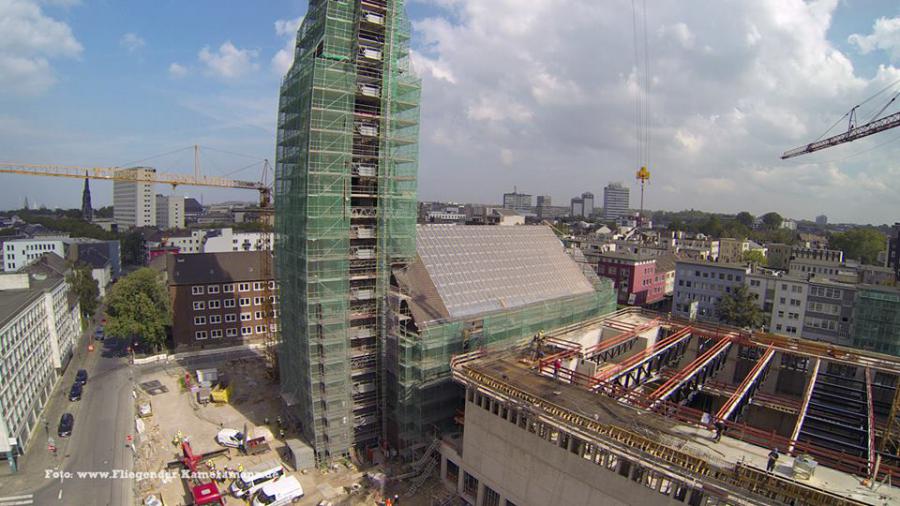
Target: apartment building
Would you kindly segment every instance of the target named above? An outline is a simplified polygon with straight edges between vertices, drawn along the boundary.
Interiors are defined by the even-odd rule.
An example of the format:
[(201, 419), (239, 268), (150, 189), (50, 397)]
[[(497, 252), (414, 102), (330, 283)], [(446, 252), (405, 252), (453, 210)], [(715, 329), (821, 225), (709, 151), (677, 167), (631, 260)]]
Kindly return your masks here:
[(18, 273), (0, 274), (0, 348), (3, 352), (0, 357), (0, 437), (0, 453), (4, 453), (10, 458), (21, 452), (40, 425), (41, 413), (57, 380), (71, 358), (80, 330), (80, 307), (66, 280), (66, 261), (51, 252)]
[(788, 276), (782, 276), (775, 283), (775, 289), (772, 312), (769, 327), (772, 331), (783, 335), (800, 336), (802, 332), (807, 299), (808, 285), (805, 279)]
[(661, 301), (665, 295), (666, 272), (657, 272), (656, 265), (657, 261), (656, 257), (648, 255), (642, 255), (626, 252), (613, 251), (600, 254), (598, 259), (597, 272), (599, 276), (611, 279), (614, 283), (619, 304), (636, 305), (649, 305)]
[(154, 183), (148, 181), (155, 176), (155, 169), (143, 167), (138, 168), (122, 169), (117, 171), (117, 175), (130, 178), (130, 181), (114, 180), (113, 185), (113, 210), (115, 223), (123, 230), (132, 227), (156, 227), (156, 200), (154, 190)]
[(742, 262), (744, 254), (750, 250), (750, 242), (745, 239), (721, 238), (719, 241), (719, 245), (718, 262), (735, 263)]
[[(176, 254), (166, 255), (167, 283), (173, 307), (173, 333), (176, 349), (202, 348), (208, 346), (239, 344), (243, 342), (260, 341), (277, 331), (274, 293), (275, 281), (271, 278), (262, 278), (260, 274), (266, 252), (225, 252), (221, 253)], [(272, 311), (267, 313), (266, 307), (273, 307)]]
[(202, 248), (203, 253), (215, 253), (233, 251), (259, 251), (264, 249), (272, 251), (273, 234), (261, 232), (236, 232), (231, 228), (223, 228), (218, 230), (211, 230), (206, 233)]
[(831, 276), (837, 276), (842, 273), (843, 256), (843, 252), (838, 250), (834, 250), (800, 247), (792, 247), (791, 257), (789, 265), (789, 273), (798, 276), (808, 275)]
[(709, 321), (719, 321), (716, 312), (716, 306), (721, 298), (733, 292), (736, 288), (745, 284), (745, 277), (751, 271), (747, 265), (706, 262), (690, 260), (677, 260), (676, 265), (676, 275), (672, 311), (674, 315), (685, 318)]
[(156, 225), (161, 229), (181, 229), (185, 228), (185, 213), (184, 206), (185, 200), (183, 196), (179, 195), (167, 195), (156, 194)]
[(857, 285), (849, 283), (843, 283), (821, 277), (813, 277), (808, 282), (807, 299), (803, 331), (803, 338), (832, 342), (840, 345), (851, 346), (852, 323), (856, 300)]
[(767, 267), (774, 269), (783, 270), (787, 271), (789, 269), (791, 260), (791, 255), (793, 248), (791, 245), (779, 243), (766, 243), (767, 253)]
[(69, 237), (51, 237), (43, 236), (43, 237), (8, 240), (3, 243), (3, 272), (14, 272), (35, 261), (48, 253), (52, 253), (62, 257), (66, 256), (65, 242)]

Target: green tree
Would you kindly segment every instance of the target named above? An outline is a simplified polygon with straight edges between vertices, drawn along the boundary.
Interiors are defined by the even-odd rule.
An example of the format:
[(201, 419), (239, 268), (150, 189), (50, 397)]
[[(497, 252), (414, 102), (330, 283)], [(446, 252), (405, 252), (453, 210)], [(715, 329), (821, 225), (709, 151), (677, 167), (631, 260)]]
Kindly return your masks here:
[(77, 264), (72, 270), (67, 280), (79, 301), (82, 318), (86, 320), (91, 320), (97, 309), (100, 301), (98, 301), (100, 293), (97, 281), (92, 276), (92, 270), (90, 266), (85, 264)]
[(767, 266), (767, 258), (761, 251), (757, 250), (750, 250), (743, 253), (742, 257), (742, 261), (754, 264), (760, 266)]
[(745, 227), (752, 228), (755, 218), (753, 215), (746, 211), (742, 211), (736, 215), (735, 220), (736, 221)]
[(118, 281), (111, 290), (107, 299), (108, 306), (107, 311), (109, 316), (106, 328), (108, 335), (129, 339), (138, 339), (157, 350), (164, 345), (167, 334), (167, 328), (171, 323), (171, 305), (166, 288), (155, 272), (148, 268), (141, 268)]
[(122, 257), (125, 264), (132, 265), (145, 265), (145, 254), (144, 252), (145, 242), (142, 235), (137, 230), (124, 235), (121, 240)]
[(715, 215), (711, 215), (699, 226), (699, 231), (704, 234), (713, 237), (722, 237), (724, 227), (719, 217)]
[(771, 230), (775, 230), (780, 228), (784, 219), (776, 212), (770, 212), (765, 214), (761, 218), (763, 223), (767, 229)]
[(113, 218), (113, 206), (105, 206), (100, 208), (94, 212), (94, 216), (98, 218)]
[(752, 329), (756, 329), (762, 327), (765, 322), (765, 317), (762, 311), (757, 305), (753, 297), (745, 286), (739, 286), (733, 291), (722, 297), (716, 306), (716, 313), (721, 322), (740, 327), (748, 327)]
[(878, 253), (886, 249), (886, 236), (874, 228), (868, 227), (858, 227), (842, 233), (836, 233), (831, 235), (828, 240), (829, 249), (842, 250), (846, 258), (859, 260), (864, 264), (876, 264)]

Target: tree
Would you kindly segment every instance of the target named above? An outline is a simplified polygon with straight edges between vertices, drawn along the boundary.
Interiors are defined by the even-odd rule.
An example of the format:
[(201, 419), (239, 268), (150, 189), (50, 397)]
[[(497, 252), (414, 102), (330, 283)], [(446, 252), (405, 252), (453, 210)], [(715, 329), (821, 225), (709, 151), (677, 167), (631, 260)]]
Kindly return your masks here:
[(743, 253), (742, 257), (742, 261), (754, 264), (760, 266), (767, 266), (767, 258), (761, 251), (757, 250), (750, 250)]
[(754, 216), (748, 212), (742, 211), (736, 215), (735, 220), (743, 226), (748, 228), (752, 228), (755, 220)]
[(876, 264), (878, 254), (886, 249), (886, 236), (874, 228), (866, 227), (859, 227), (840, 233), (833, 234), (829, 237), (828, 244), (829, 249), (842, 250), (846, 258), (859, 260), (864, 264)]
[(112, 288), (107, 299), (108, 305), (107, 312), (109, 316), (106, 328), (107, 333), (112, 336), (128, 339), (137, 339), (158, 350), (165, 342), (167, 334), (167, 328), (171, 323), (171, 305), (165, 286), (155, 272), (148, 268), (141, 268), (118, 281)]
[(716, 306), (716, 313), (718, 317), (722, 322), (743, 328), (747, 327), (754, 329), (762, 327), (765, 322), (765, 317), (762, 311), (756, 303), (755, 300), (745, 286), (738, 286), (736, 289), (722, 297)]
[(719, 217), (711, 214), (699, 227), (699, 231), (707, 236), (716, 237), (721, 237), (724, 230), (724, 228)]
[(96, 218), (113, 218), (114, 213), (113, 212), (113, 206), (105, 206), (100, 208), (93, 213)]
[(145, 265), (144, 238), (138, 231), (134, 231), (125, 235), (121, 240), (122, 257), (124, 262), (129, 265)]
[(78, 297), (82, 318), (88, 320), (92, 318), (96, 311), (99, 304), (98, 300), (100, 292), (97, 281), (92, 276), (92, 270), (90, 266), (85, 264), (78, 264), (73, 269), (67, 280), (73, 292)]
[(761, 217), (762, 221), (766, 228), (770, 230), (775, 230), (780, 228), (784, 219), (776, 212), (770, 212), (765, 214)]

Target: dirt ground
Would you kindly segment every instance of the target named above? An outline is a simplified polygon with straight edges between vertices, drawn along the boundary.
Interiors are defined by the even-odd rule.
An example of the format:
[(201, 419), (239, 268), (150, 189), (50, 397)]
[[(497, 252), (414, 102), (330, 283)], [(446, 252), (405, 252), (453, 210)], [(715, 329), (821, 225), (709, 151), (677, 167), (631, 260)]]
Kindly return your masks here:
[[(274, 460), (283, 461), (286, 455), (284, 443), (278, 439), (279, 429), (276, 420), (280, 413), (278, 386), (267, 379), (262, 361), (254, 359), (239, 359), (203, 366), (226, 372), (229, 380), (234, 386), (231, 403), (198, 405), (195, 395), (184, 389), (182, 379), (188, 371), (196, 382), (195, 370), (187, 371), (175, 364), (164, 370), (141, 375), (138, 401), (145, 399), (151, 400), (153, 415), (144, 419), (146, 427), (136, 442), (135, 472), (165, 472), (167, 464), (180, 456), (180, 446), (172, 443), (179, 431), (188, 438), (195, 454), (202, 454), (223, 448), (214, 439), (220, 428), (232, 428), (242, 431), (256, 427), (265, 430), (265, 420), (269, 420), (268, 430), (276, 436), (269, 443), (272, 450), (255, 456), (244, 455), (237, 449), (229, 449), (227, 453), (210, 460), (217, 470), (248, 468)], [(376, 504), (376, 495), (365, 486), (349, 496), (347, 492), (354, 484), (363, 482), (363, 471), (349, 463), (328, 469), (293, 470), (288, 463), (284, 462), (290, 474), (298, 478), (306, 493), (300, 505), (316, 505), (325, 499), (337, 504)], [(177, 477), (169, 480), (149, 477), (137, 480), (136, 497), (142, 500), (151, 493), (161, 495), (166, 506), (190, 504), (190, 495), (187, 481)], [(219, 484), (220, 491), (226, 490), (233, 480), (227, 479)], [(229, 496), (226, 504), (240, 504), (245, 501)], [(286, 438), (297, 437), (290, 429), (286, 428)], [(208, 466), (201, 463), (201, 470), (206, 471)]]

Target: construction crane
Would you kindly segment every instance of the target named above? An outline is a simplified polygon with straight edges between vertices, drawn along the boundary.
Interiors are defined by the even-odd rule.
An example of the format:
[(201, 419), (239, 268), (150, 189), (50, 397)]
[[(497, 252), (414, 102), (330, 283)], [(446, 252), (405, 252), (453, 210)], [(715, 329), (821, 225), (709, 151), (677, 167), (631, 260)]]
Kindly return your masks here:
[(895, 113), (884, 117), (880, 117), (888, 107), (895, 103), (900, 95), (900, 91), (896, 92), (888, 102), (876, 112), (869, 121), (862, 125), (856, 125), (858, 108), (862, 105), (898, 83), (896, 81), (860, 104), (855, 106), (834, 124), (832, 128), (844, 118), (848, 118), (848, 129), (843, 133), (815, 141), (806, 145), (789, 150), (782, 154), (781, 159), (791, 158), (849, 142), (893, 128), (900, 126), (900, 112)]
[[(259, 193), (259, 206), (264, 237), (261, 243), (264, 254), (260, 255), (260, 272), (264, 280), (274, 280), (271, 254), (271, 242), (268, 235), (271, 231), (270, 216), (275, 213), (272, 208), (271, 189), (266, 183), (269, 167), (269, 160), (264, 160), (261, 180), (257, 182), (229, 179), (221, 177), (183, 174), (159, 172), (149, 167), (124, 168), (120, 167), (92, 167), (15, 163), (0, 162), (0, 174), (16, 174), (20, 175), (88, 179), (127, 182), (168, 184), (174, 188), (178, 186), (196, 186), (254, 190)], [(276, 339), (269, 319), (264, 336), (266, 361), (268, 369), (274, 380), (278, 375), (278, 364), (276, 354)], [(274, 319), (274, 307), (271, 301), (275, 291), (269, 282), (263, 282), (264, 310), (268, 318)], [(195, 169), (200, 166), (195, 159)]]

